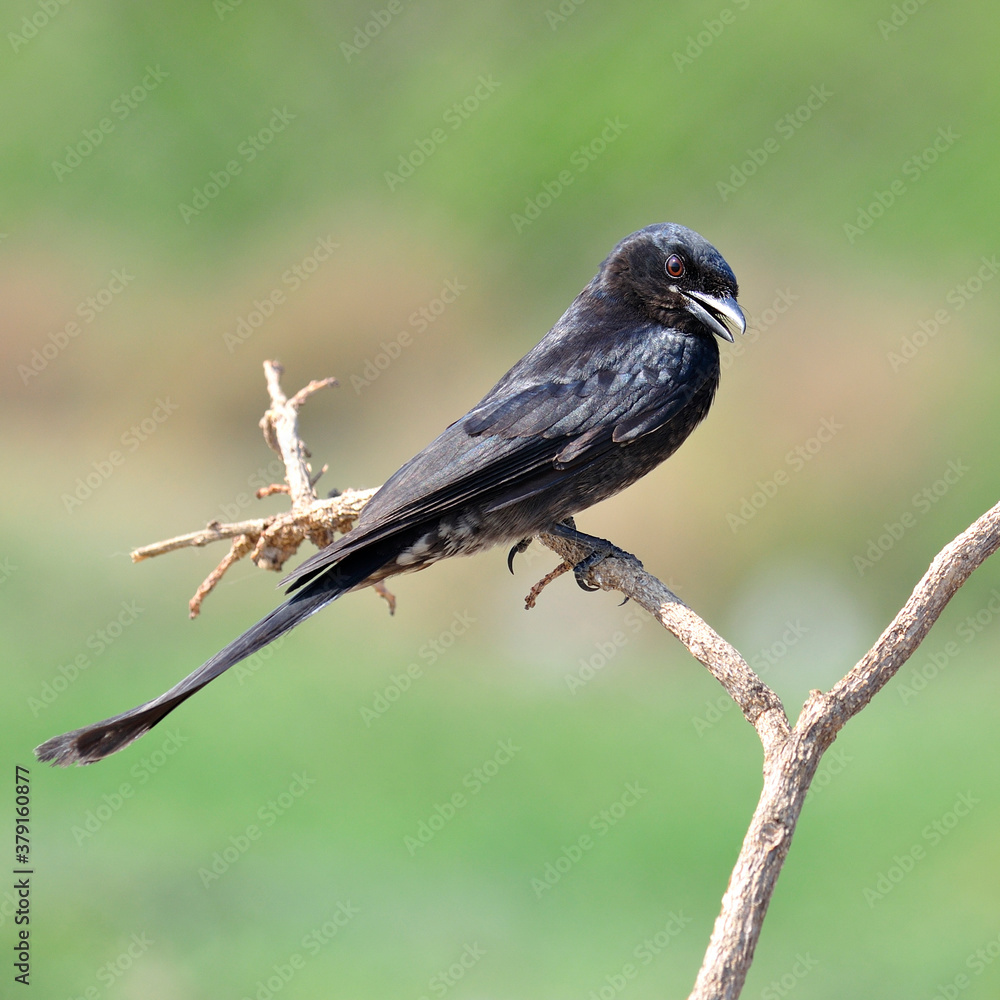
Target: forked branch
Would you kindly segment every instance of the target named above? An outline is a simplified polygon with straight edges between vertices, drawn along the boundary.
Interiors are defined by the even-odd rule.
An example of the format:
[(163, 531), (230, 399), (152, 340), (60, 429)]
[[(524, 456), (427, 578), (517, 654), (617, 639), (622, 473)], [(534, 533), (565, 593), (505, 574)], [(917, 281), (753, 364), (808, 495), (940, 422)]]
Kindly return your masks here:
[[(622, 592), (645, 609), (684, 644), (722, 684), (758, 732), (764, 749), (763, 788), (728, 885), (700, 972), (688, 1000), (736, 1000), (742, 990), (778, 876), (785, 859), (805, 798), (822, 756), (846, 722), (864, 708), (915, 651), (954, 594), (976, 568), (1000, 547), (1000, 507), (998, 503), (938, 554), (904, 606), (868, 653), (828, 692), (813, 691), (791, 729), (780, 699), (756, 674), (739, 654), (658, 580), (627, 559), (606, 559), (591, 570), (591, 581), (603, 589)], [(571, 563), (580, 560), (587, 552), (559, 537), (543, 535), (541, 541)]]

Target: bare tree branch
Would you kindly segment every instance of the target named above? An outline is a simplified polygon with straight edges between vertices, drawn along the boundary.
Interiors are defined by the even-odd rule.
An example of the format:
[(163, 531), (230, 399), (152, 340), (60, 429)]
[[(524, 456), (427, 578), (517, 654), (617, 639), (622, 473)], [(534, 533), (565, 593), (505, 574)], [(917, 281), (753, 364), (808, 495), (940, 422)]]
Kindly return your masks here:
[(217, 521), (211, 522), (203, 529), (137, 548), (130, 553), (132, 561), (137, 562), (175, 550), (188, 547), (202, 547), (212, 542), (244, 535), (258, 537), (272, 519), (268, 518), (260, 518), (246, 521), (223, 524)]
[[(902, 609), (866, 655), (829, 692), (812, 691), (793, 727), (777, 694), (754, 672), (739, 653), (627, 552), (603, 559), (589, 570), (589, 581), (601, 589), (618, 591), (645, 609), (701, 662), (727, 691), (758, 733), (764, 752), (762, 790), (726, 890), (705, 956), (689, 1000), (736, 1000), (742, 991), (776, 882), (789, 849), (805, 798), (821, 759), (847, 721), (864, 708), (915, 651), (958, 588), (1000, 545), (1000, 507), (998, 503), (938, 554)], [(315, 380), (288, 400), (280, 388), (280, 366), (275, 362), (264, 363), (271, 404), (260, 423), (267, 443), (281, 455), (286, 467), (287, 486), (266, 487), (259, 495), (277, 491), (289, 493), (292, 509), (279, 515), (228, 524), (213, 522), (203, 529), (137, 549), (131, 554), (134, 562), (180, 548), (200, 546), (231, 538), (231, 549), (191, 599), (191, 615), (230, 566), (248, 553), (262, 568), (279, 569), (307, 537), (320, 548), (351, 528), (374, 490), (351, 490), (324, 500), (317, 499), (307, 451), (298, 434), (296, 412), (309, 395), (336, 380)], [(525, 606), (532, 608), (546, 585), (590, 555), (590, 548), (559, 535), (542, 534), (539, 539), (563, 560), (530, 590)], [(394, 607), (395, 599), (381, 584), (374, 589)]]
[(828, 694), (836, 706), (840, 725), (863, 708), (914, 652), (956, 591), (981, 564), (1000, 547), (1000, 503), (982, 516), (944, 548), (935, 558), (904, 606), (868, 653)]
[[(605, 559), (591, 570), (592, 582), (602, 589), (619, 591), (646, 610), (666, 629), (682, 642), (722, 685), (740, 708), (749, 722), (757, 729), (766, 751), (778, 740), (788, 736), (789, 725), (781, 700), (755, 673), (738, 652), (660, 581), (644, 570), (634, 557)], [(572, 566), (588, 555), (588, 548), (558, 536), (543, 534), (539, 539)]]
[(337, 379), (330, 377), (320, 380), (314, 380), (289, 399), (284, 394), (279, 382), (283, 370), (277, 361), (265, 361), (264, 367), (267, 386), (272, 404), (261, 419), (260, 426), (268, 445), (282, 457), (286, 470), (286, 480), (289, 488), (293, 510), (308, 507), (317, 497), (313, 484), (311, 468), (308, 463), (309, 453), (298, 433), (298, 410), (309, 396), (320, 389), (337, 384)]
[[(776, 882), (788, 851), (805, 798), (821, 759), (845, 723), (867, 705), (915, 651), (956, 591), (976, 568), (1000, 547), (1000, 507), (998, 503), (939, 553), (900, 611), (872, 648), (847, 675), (827, 693), (813, 690), (792, 730), (778, 696), (762, 682), (738, 653), (660, 582), (628, 559), (606, 559), (591, 569), (591, 581), (603, 589), (622, 592), (646, 609), (718, 679), (759, 733), (764, 749), (764, 780), (760, 797), (726, 891), (705, 958), (689, 1000), (736, 1000), (742, 990)], [(540, 540), (570, 562), (580, 560), (587, 552), (557, 536), (542, 535)]]
[[(315, 481), (308, 461), (309, 453), (298, 433), (298, 410), (310, 395), (322, 388), (338, 384), (335, 378), (315, 380), (288, 399), (280, 386), (281, 366), (275, 361), (265, 361), (264, 368), (271, 404), (259, 423), (267, 444), (280, 455), (286, 469), (286, 483), (266, 486), (257, 492), (258, 498), (282, 491), (290, 496), (292, 510), (267, 517), (232, 523), (211, 522), (203, 529), (138, 548), (130, 554), (134, 562), (186, 547), (199, 547), (224, 539), (233, 539), (229, 552), (199, 586), (189, 602), (190, 618), (197, 617), (203, 601), (231, 566), (248, 554), (260, 568), (278, 571), (306, 539), (321, 548), (331, 543), (338, 534), (350, 530), (374, 490), (348, 490), (334, 497), (319, 500), (315, 491)], [(388, 602), (391, 614), (395, 606), (395, 598), (383, 585), (375, 591)]]

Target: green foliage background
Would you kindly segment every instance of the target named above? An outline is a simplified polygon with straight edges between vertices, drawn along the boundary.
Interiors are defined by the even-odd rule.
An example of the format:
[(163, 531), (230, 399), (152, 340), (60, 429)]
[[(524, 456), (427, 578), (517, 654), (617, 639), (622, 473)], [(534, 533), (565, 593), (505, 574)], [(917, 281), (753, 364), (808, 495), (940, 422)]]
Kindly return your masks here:
[[(501, 551), (399, 580), (396, 618), (374, 596), (354, 595), (294, 633), (259, 668), (220, 680), (129, 751), (92, 768), (54, 771), (31, 763), (35, 743), (156, 696), (274, 604), (273, 579), (241, 564), (189, 624), (185, 601), (222, 551), (188, 551), (133, 567), (127, 550), (227, 515), (281, 509), (281, 499), (246, 501), (253, 477), (274, 478), (256, 423), (265, 404), (261, 360), (280, 358), (288, 390), (330, 373), (342, 380), (305, 407), (301, 425), (327, 488), (376, 485), (473, 402), (552, 324), (618, 238), (652, 221), (683, 221), (713, 240), (734, 268), (756, 331), (730, 355), (712, 416), (670, 464), (579, 522), (633, 551), (763, 669), (794, 717), (809, 689), (831, 685), (871, 645), (940, 547), (998, 499), (997, 310), (998, 197), (997, 19), (987, 3), (566, 3), (372, 4), (48, 4), (17, 1), (2, 13), (3, 202), (0, 274), (4, 489), (2, 559), (4, 820), (11, 844), (13, 764), (32, 766), (33, 987), (43, 997), (612, 997), (629, 962), (628, 997), (687, 995), (760, 786), (760, 745), (711, 680), (676, 643), (608, 594), (584, 595), (564, 578), (527, 615), (520, 598), (553, 560), (529, 551), (509, 578)], [(765, 927), (745, 996), (802, 998), (996, 996), (1000, 983), (1000, 780), (996, 769), (1000, 570), (990, 562), (966, 584), (902, 675), (842, 734), (807, 806)], [(325, 237), (340, 246), (297, 290), (281, 281)], [(239, 322), (276, 288), (288, 294), (244, 342), (232, 342)], [(261, 833), (214, 882), (198, 876), (253, 824)], [(532, 887), (585, 834), (594, 845), (546, 892)], [(424, 847), (406, 844), (455, 792), (465, 802)], [(421, 675), (375, 720), (362, 714), (413, 663)], [(124, 458), (82, 504), (65, 498), (115, 450)], [(462, 294), (422, 329), (412, 318), (449, 280)], [(195, 216), (180, 212), (235, 158), (242, 167)], [(131, 280), (89, 323), (80, 312), (118, 270)], [(360, 911), (315, 953), (304, 942), (348, 904)], [(647, 965), (635, 951), (679, 916), (684, 926)], [(645, 791), (602, 836), (600, 819), (633, 782)], [(504, 740), (518, 749), (475, 793), (475, 777)], [(373, 381), (363, 373), (403, 331), (411, 340)], [(434, 150), (399, 183), (385, 177), (405, 160), (431, 140)], [(477, 945), (484, 954), (450, 986), (439, 976)], [(299, 777), (315, 781), (285, 808), (268, 806)], [(7, 888), (0, 890), (4, 954), (14, 941)], [(582, 688), (567, 683), (587, 662), (600, 667)], [(275, 109), (295, 118), (267, 141)], [(75, 163), (104, 118), (112, 127)], [(251, 163), (239, 149), (254, 134), (260, 147)]]

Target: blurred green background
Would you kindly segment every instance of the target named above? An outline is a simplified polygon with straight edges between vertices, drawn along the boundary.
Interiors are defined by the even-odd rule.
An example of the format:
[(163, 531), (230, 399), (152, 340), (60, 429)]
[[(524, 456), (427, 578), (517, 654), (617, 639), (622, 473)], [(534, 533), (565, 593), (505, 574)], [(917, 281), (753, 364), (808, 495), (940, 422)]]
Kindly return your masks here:
[[(531, 549), (509, 577), (500, 551), (396, 581), (397, 616), (371, 594), (352, 595), (241, 672), (231, 671), (131, 749), (92, 768), (56, 771), (33, 764), (34, 744), (157, 695), (276, 603), (275, 579), (241, 563), (189, 623), (186, 600), (224, 552), (191, 550), (132, 566), (129, 549), (222, 518), (282, 509), (282, 498), (245, 498), (275, 467), (255, 425), (266, 403), (261, 360), (280, 358), (288, 391), (332, 373), (342, 384), (309, 400), (300, 423), (325, 488), (376, 485), (477, 399), (553, 323), (619, 237), (654, 221), (682, 221), (715, 242), (737, 273), (753, 331), (725, 355), (722, 388), (710, 418), (674, 460), (579, 523), (635, 552), (750, 658), (796, 713), (810, 688), (830, 686), (871, 645), (940, 547), (997, 500), (998, 387), (997, 21), (989, 4), (628, 4), (575, 2), (452, 4), (66, 4), (17, 0), (3, 14), (2, 406), (5, 489), (2, 544), (4, 829), (11, 844), (14, 764), (32, 767), (33, 983), (38, 996), (61, 998), (565, 997), (686, 996), (761, 785), (758, 739), (681, 646), (611, 594), (585, 595), (564, 577), (526, 614), (521, 598), (555, 560)], [(996, 768), (1000, 563), (991, 562), (966, 584), (902, 674), (842, 734), (818, 776), (765, 925), (745, 997), (995, 997), (1000, 989), (1000, 779)], [(4, 952), (14, 940), (8, 884), (0, 893)]]

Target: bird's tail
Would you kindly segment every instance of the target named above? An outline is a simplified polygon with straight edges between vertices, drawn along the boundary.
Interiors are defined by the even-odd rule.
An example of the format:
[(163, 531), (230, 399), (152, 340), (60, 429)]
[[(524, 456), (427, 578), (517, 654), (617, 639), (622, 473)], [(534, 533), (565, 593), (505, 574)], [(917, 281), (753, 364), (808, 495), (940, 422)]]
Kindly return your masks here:
[(148, 731), (180, 704), (226, 670), (276, 639), (345, 592), (349, 586), (322, 586), (322, 581), (316, 581), (317, 585), (305, 588), (238, 637), (186, 678), (159, 697), (130, 710), (92, 725), (51, 738), (35, 749), (38, 760), (62, 766), (93, 763), (125, 747)]

